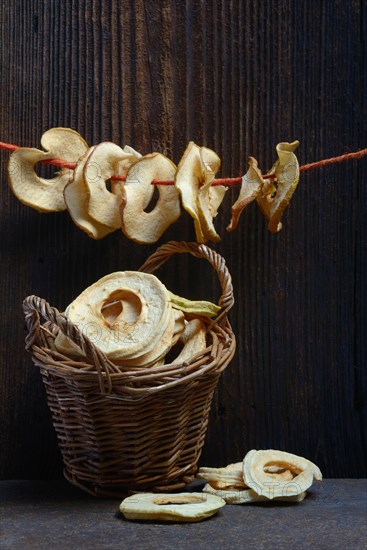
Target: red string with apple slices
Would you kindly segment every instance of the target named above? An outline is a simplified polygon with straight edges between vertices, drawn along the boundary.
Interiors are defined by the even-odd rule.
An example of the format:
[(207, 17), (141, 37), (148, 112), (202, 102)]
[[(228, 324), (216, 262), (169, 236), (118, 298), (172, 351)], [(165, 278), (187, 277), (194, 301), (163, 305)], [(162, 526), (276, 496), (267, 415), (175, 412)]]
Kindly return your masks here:
[[(300, 166), (300, 172), (308, 171), (317, 168), (344, 161), (362, 158), (367, 155), (367, 148), (358, 151), (344, 154), (339, 156), (326, 159)], [(228, 186), (239, 185), (242, 181), (242, 177), (236, 177), (232, 178), (218, 178), (213, 180), (211, 185), (216, 186), (223, 185)], [(71, 169), (75, 169), (76, 163), (70, 163), (62, 159), (55, 158), (41, 161), (44, 164)], [(0, 149), (7, 150), (12, 152), (20, 148), (18, 145), (11, 144), (3, 142), (0, 142)], [(175, 181), (169, 180), (162, 180), (154, 179), (151, 184), (168, 185), (173, 185)], [(127, 176), (117, 176), (117, 175), (110, 179), (125, 181)], [(273, 174), (265, 174), (262, 179), (273, 179), (277, 176)]]

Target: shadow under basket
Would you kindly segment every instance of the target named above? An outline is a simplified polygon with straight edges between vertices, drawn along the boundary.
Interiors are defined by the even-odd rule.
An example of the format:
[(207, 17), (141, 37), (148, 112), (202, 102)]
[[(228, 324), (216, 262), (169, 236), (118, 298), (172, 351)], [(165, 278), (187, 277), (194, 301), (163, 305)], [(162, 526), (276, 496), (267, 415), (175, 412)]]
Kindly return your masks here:
[[(151, 274), (175, 253), (186, 253), (208, 260), (217, 273), (222, 289), (219, 305), (222, 309), (214, 320), (207, 320), (207, 348), (183, 363), (139, 368), (117, 366), (110, 360), (68, 319), (44, 300), (34, 296), (27, 297), (23, 304), (28, 331), (25, 348), (31, 352), (34, 363), (39, 367), (47, 393), (47, 398), (64, 463), (64, 475), (71, 483), (96, 496), (109, 497), (123, 497), (130, 491), (170, 491), (182, 488), (193, 480), (204, 442), (212, 398), (220, 376), (235, 353), (235, 338), (226, 315), (233, 304), (233, 292), (231, 278), (223, 258), (207, 246), (194, 243), (171, 242), (157, 249), (139, 270)], [(55, 349), (54, 340), (60, 330), (82, 349), (86, 359), (80, 360), (63, 355)]]

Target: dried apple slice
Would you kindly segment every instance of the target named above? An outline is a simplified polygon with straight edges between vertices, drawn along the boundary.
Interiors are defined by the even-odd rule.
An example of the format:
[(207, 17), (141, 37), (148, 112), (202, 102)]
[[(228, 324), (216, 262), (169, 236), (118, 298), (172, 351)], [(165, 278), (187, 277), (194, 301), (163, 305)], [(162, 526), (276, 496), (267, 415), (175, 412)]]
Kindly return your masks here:
[(74, 130), (60, 127), (48, 130), (41, 137), (41, 144), (45, 151), (34, 148), (19, 148), (10, 156), (8, 166), (9, 183), (14, 194), (21, 202), (41, 212), (51, 212), (62, 211), (66, 209), (63, 192), (66, 185), (72, 177), (73, 173), (72, 169), (62, 167), (58, 173), (51, 179), (42, 178), (36, 174), (34, 167), (38, 162), (55, 158), (61, 159), (73, 164), (86, 153), (88, 147), (83, 138)]
[(218, 214), (218, 210), (224, 198), (225, 194), (228, 190), (227, 186), (221, 185), (214, 185), (216, 186), (211, 185), (209, 189), (209, 205), (208, 205), (211, 218), (215, 218)]
[(207, 518), (213, 515), (221, 508), (225, 505), (225, 501), (214, 495), (195, 492), (191, 493), (162, 494), (152, 493), (143, 493), (130, 496), (123, 500), (119, 507), (120, 510), (126, 519), (133, 520), (149, 520), (162, 521), (185, 522), (197, 522)]
[(164, 358), (173, 345), (173, 340), (176, 323), (174, 311), (172, 309), (170, 320), (165, 331), (153, 349), (140, 355), (136, 355), (132, 358), (125, 359), (121, 361), (116, 361), (116, 364), (131, 367), (148, 367), (157, 363), (159, 360)]
[(179, 364), (183, 363), (188, 360), (193, 356), (201, 351), (205, 350), (206, 346), (206, 330), (204, 324), (198, 319), (194, 319), (189, 321), (179, 339), (183, 343), (183, 347), (180, 353), (174, 361), (171, 362), (174, 364)]
[(133, 241), (143, 244), (148, 244), (156, 242), (171, 224), (179, 218), (180, 214), (179, 194), (175, 186), (156, 185), (159, 193), (159, 198), (153, 210), (149, 212), (144, 211), (153, 197), (154, 189), (152, 183), (153, 179), (172, 180), (176, 169), (175, 165), (167, 158), (158, 152), (143, 157), (136, 162), (128, 172), (124, 188), (124, 201), (120, 209), (121, 219), (121, 227), (124, 234)]
[(242, 487), (242, 488), (246, 487), (243, 477), (243, 466), (241, 461), (237, 463), (229, 464), (228, 466), (220, 468), (206, 467), (200, 467), (196, 477), (203, 479), (211, 483), (217, 483), (221, 481), (222, 487), (234, 486), (237, 488)]
[(221, 307), (211, 302), (202, 300), (201, 301), (197, 300), (196, 301), (187, 299), (174, 294), (168, 290), (171, 301), (173, 307), (180, 310), (184, 312), (198, 315), (211, 318), (217, 315), (221, 309)]
[(211, 480), (210, 483), (210, 487), (215, 490), (223, 490), (234, 491), (243, 490), (248, 487), (242, 482), (244, 481), (234, 482), (219, 480)]
[(59, 332), (54, 340), (54, 344), (57, 351), (68, 357), (80, 359), (85, 359), (86, 357), (80, 348), (69, 338), (61, 332)]
[[(87, 152), (78, 162), (74, 171), (74, 175), (72, 181), (65, 186), (64, 193), (65, 202), (69, 212), (74, 222), (77, 226), (88, 234), (88, 236), (97, 240), (102, 238), (115, 230), (115, 229), (100, 223), (95, 220), (88, 214), (87, 203), (87, 198), (84, 183), (84, 168), (89, 156), (94, 150), (96, 146), (92, 146)], [(61, 335), (59, 339), (60, 347), (62, 338)]]
[(232, 207), (232, 215), (230, 224), (226, 227), (227, 231), (232, 231), (237, 227), (239, 219), (246, 206), (260, 195), (262, 188), (265, 182), (262, 177), (262, 175), (255, 158), (250, 157), (248, 162), (249, 166), (247, 173), (242, 178), (241, 189), (238, 198)]
[(201, 226), (205, 239), (214, 242), (220, 241), (220, 237), (215, 230), (213, 222), (213, 218), (217, 215), (217, 211), (224, 197), (226, 190), (225, 186), (216, 186), (212, 187), (211, 185), (216, 173), (219, 169), (221, 161), (218, 155), (213, 151), (205, 147), (201, 147), (200, 152), (203, 176), (204, 183), (199, 187), (198, 194), (198, 209)]
[[(146, 367), (154, 365), (164, 364), (164, 358), (173, 345), (174, 346), (184, 331), (185, 327), (185, 317), (184, 312), (171, 308), (171, 317), (164, 333), (154, 348), (146, 353), (144, 349), (142, 354), (138, 354), (131, 358), (122, 360), (114, 359), (116, 365), (136, 367)], [(85, 358), (85, 356), (80, 348), (70, 339), (60, 331), (55, 338), (54, 345), (59, 352), (72, 357), (81, 358)], [(106, 304), (101, 308), (101, 312), (107, 322), (113, 323), (125, 306), (126, 309), (126, 301), (121, 300), (114, 300)], [(71, 305), (66, 308), (64, 315), (68, 316)]]
[[(127, 367), (147, 367), (155, 365), (164, 364), (164, 359), (167, 353), (176, 342), (180, 336), (183, 329), (181, 326), (181, 315), (183, 319), (185, 314), (172, 310), (171, 315), (171, 319), (167, 327), (165, 332), (152, 350), (146, 353), (141, 354), (128, 359), (115, 359), (114, 364)], [(59, 352), (68, 356), (85, 359), (85, 356), (79, 347), (69, 338), (60, 331), (55, 338), (54, 345)], [(110, 308), (110, 318), (114, 318), (113, 308), (115, 308), (115, 313), (119, 311), (118, 301)], [(108, 315), (105, 309), (105, 315)], [(180, 314), (178, 317), (176, 313)]]
[[(243, 463), (243, 475), (245, 483), (253, 490), (257, 493), (270, 499), (287, 496), (294, 496), (306, 491), (312, 484), (314, 479), (318, 480), (322, 480), (322, 475), (318, 467), (310, 461), (302, 457), (285, 452), (272, 450), (251, 450), (245, 457)], [(271, 466), (276, 466), (290, 471), (294, 475), (293, 479), (289, 481), (285, 481), (278, 478), (274, 479), (274, 473), (265, 470)]]
[[(246, 504), (256, 502), (264, 502), (271, 500), (265, 496), (260, 495), (251, 489), (239, 489), (235, 488), (233, 489), (225, 488), (217, 489), (208, 483), (203, 487), (203, 492), (217, 496), (224, 499), (227, 504)], [(306, 491), (293, 496), (286, 496), (276, 497), (272, 500), (278, 501), (301, 502), (306, 496)]]
[(211, 183), (220, 165), (220, 159), (213, 150), (201, 147), (190, 141), (179, 164), (175, 176), (175, 185), (180, 193), (183, 206), (193, 219), (197, 241), (202, 244), (208, 240), (218, 241), (220, 239), (215, 230), (212, 221), (216, 214), (225, 192), (224, 186), (220, 186), (211, 188)]
[(280, 220), (284, 212), (290, 201), (299, 181), (299, 166), (297, 158), (293, 152), (299, 144), (299, 140), (291, 143), (283, 142), (278, 144), (276, 148), (278, 159), (268, 174), (275, 174), (274, 187), (270, 192), (257, 197), (257, 201), (262, 211), (268, 220), (268, 229), (273, 233), (280, 231), (282, 227)]
[(204, 234), (201, 226), (197, 201), (198, 191), (203, 179), (203, 167), (200, 154), (200, 147), (191, 141), (188, 145), (178, 165), (175, 177), (175, 185), (179, 192), (181, 197), (183, 207), (190, 215), (193, 218), (197, 241), (201, 244), (205, 242)]
[(151, 351), (163, 336), (171, 319), (172, 310), (166, 287), (154, 275), (137, 272), (126, 271), (113, 273), (104, 277), (83, 291), (67, 308), (67, 317), (83, 331), (110, 359), (120, 361), (140, 356)]
[(173, 311), (175, 321), (173, 338), (172, 339), (172, 343), (171, 347), (175, 345), (183, 333), (185, 329), (186, 324), (185, 321), (185, 317), (184, 313), (180, 310), (174, 309), (173, 307), (172, 311)]
[[(108, 190), (106, 185), (111, 176), (117, 173), (119, 165), (124, 162), (130, 162), (131, 158), (131, 154), (125, 151), (120, 147), (110, 142), (104, 142), (97, 145), (88, 157), (84, 167), (84, 183), (87, 199), (87, 208), (89, 216), (100, 224), (116, 229), (120, 228), (121, 223), (119, 209), (122, 201), (122, 197), (121, 193), (115, 194)], [(115, 185), (115, 192), (118, 188)]]

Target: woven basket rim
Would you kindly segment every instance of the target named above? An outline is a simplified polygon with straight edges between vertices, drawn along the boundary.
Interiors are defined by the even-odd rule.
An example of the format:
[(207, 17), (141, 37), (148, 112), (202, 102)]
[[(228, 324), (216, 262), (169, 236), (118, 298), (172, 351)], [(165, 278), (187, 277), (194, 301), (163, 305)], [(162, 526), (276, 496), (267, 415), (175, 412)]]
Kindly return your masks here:
[[(217, 375), (224, 370), (234, 355), (235, 347), (235, 337), (228, 322), (227, 330), (220, 329), (221, 341), (217, 342), (215, 346), (210, 345), (203, 351), (196, 354), (183, 363), (169, 363), (161, 366), (141, 368), (116, 366), (119, 372), (110, 373), (111, 390), (106, 392), (111, 396), (114, 394), (116, 398), (122, 398), (130, 396), (144, 396), (162, 391), (198, 380), (206, 376)], [(99, 388), (99, 374), (95, 364), (87, 361), (70, 360), (70, 358), (58, 352), (52, 344), (50, 333), (47, 340), (33, 345), (31, 351), (34, 364), (60, 378), (66, 378), (81, 383), (93, 383)], [(108, 381), (106, 373), (102, 372), (103, 387), (105, 389)], [(216, 327), (211, 327), (208, 332), (209, 336), (216, 335)]]

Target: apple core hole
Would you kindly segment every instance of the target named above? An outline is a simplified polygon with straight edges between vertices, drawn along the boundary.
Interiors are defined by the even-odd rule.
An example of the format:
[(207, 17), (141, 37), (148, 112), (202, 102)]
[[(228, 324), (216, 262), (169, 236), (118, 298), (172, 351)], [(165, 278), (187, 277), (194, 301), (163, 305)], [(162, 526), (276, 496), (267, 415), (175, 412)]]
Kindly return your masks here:
[(154, 504), (161, 505), (168, 505), (173, 504), (177, 505), (184, 504), (193, 504), (202, 503), (204, 499), (196, 496), (189, 496), (191, 495), (185, 496), (179, 496), (171, 495), (173, 496), (165, 497), (159, 497), (154, 500)]
[(142, 301), (138, 294), (129, 290), (117, 290), (109, 295), (109, 296), (103, 303), (101, 309), (101, 313), (105, 320), (110, 326), (117, 322), (136, 323), (142, 312)]

